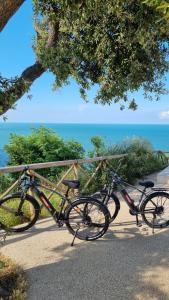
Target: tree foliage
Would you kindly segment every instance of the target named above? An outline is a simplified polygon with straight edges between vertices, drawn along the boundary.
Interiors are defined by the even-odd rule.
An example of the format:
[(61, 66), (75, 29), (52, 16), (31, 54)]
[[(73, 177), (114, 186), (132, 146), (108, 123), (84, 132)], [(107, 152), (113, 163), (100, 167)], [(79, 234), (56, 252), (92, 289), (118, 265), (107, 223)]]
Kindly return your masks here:
[[(94, 84), (98, 84), (98, 90), (95, 100), (96, 103), (109, 104), (113, 101), (117, 102), (122, 100), (122, 109), (124, 104), (128, 99), (128, 92), (137, 91), (141, 86), (146, 96), (150, 93), (157, 97), (165, 91), (161, 80), (168, 69), (167, 55), (169, 50), (168, 45), (168, 40), (169, 36), (167, 32), (161, 32), (160, 27), (165, 24), (165, 20), (158, 20), (161, 16), (160, 12), (148, 5), (139, 1), (132, 0), (124, 1), (117, 0), (113, 1), (90, 0), (82, 1), (58, 1), (54, 0), (43, 1), (35, 0), (36, 16), (40, 15), (43, 20), (38, 22), (41, 29), (40, 34), (36, 40), (35, 45), (36, 52), (43, 62), (44, 67), (49, 69), (56, 75), (55, 86), (59, 87), (66, 83), (72, 75), (79, 84), (81, 88), (81, 93), (85, 98), (85, 91)], [(50, 48), (46, 53), (45, 44), (45, 40), (48, 35), (48, 28), (46, 25), (46, 19), (50, 19), (59, 29), (58, 41), (54, 48)], [(136, 107), (135, 101), (132, 98), (128, 107), (135, 109)]]
[[(167, 0), (144, 0), (144, 4), (145, 3), (150, 6), (152, 6), (157, 10), (158, 10), (163, 14), (163, 18), (164, 18), (169, 21), (169, 1)], [(167, 28), (166, 29), (167, 31)]]
[[(74, 78), (79, 85), (81, 95), (85, 100), (88, 89), (95, 85), (99, 88), (94, 99), (95, 103), (108, 104), (119, 102), (122, 110), (126, 105), (132, 109), (137, 109), (137, 104), (134, 99), (130, 99), (129, 94), (142, 88), (145, 97), (158, 100), (160, 95), (165, 92), (163, 79), (169, 67), (168, 61), (169, 47), (169, 34), (168, 30), (160, 30), (166, 28), (168, 23), (161, 9), (157, 9), (157, 5), (150, 5), (148, 1), (130, 0), (125, 1), (119, 0), (110, 1), (94, 0), (33, 0), (34, 8), (34, 25), (36, 33), (34, 44), (37, 59), (34, 65), (25, 70), (19, 78), (9, 88), (4, 91), (0, 88), (0, 104), (1, 114), (7, 111), (28, 89), (34, 80), (40, 76), (46, 70), (52, 71), (55, 76), (55, 81), (54, 86), (57, 88), (69, 83), (70, 78)], [(163, 3), (168, 1), (160, 1)]]

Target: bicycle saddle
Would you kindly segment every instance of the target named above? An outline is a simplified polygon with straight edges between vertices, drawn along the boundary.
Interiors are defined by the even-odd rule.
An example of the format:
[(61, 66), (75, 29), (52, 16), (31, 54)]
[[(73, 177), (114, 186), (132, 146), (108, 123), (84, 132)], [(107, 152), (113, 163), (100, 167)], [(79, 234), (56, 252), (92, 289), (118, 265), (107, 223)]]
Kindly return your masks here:
[(80, 181), (78, 180), (63, 180), (62, 182), (64, 185), (70, 187), (68, 188), (77, 189), (80, 187)]
[(146, 188), (154, 187), (154, 183), (151, 181), (143, 181), (139, 182), (140, 185), (145, 187)]

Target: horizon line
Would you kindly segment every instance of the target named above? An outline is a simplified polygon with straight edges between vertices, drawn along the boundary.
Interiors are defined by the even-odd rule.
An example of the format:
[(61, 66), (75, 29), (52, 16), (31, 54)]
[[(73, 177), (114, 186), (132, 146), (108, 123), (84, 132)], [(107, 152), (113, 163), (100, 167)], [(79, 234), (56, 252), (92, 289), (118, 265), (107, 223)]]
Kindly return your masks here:
[(2, 121), (0, 119), (0, 124), (39, 124), (37, 125), (42, 124), (47, 124), (51, 125), (49, 124), (58, 125), (169, 125), (169, 121), (168, 123), (119, 123), (121, 122), (117, 123), (87, 123), (71, 122), (66, 122), (68, 123), (62, 122), (31, 122), (20, 122), (12, 121), (14, 122)]

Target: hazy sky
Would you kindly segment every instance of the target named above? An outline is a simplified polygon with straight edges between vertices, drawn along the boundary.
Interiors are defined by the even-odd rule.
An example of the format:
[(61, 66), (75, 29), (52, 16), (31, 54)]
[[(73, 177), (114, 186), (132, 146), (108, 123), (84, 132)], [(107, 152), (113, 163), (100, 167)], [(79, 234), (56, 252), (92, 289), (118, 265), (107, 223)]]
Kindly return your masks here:
[[(8, 122), (32, 122), (65, 123), (161, 123), (161, 124), (169, 122), (169, 105), (168, 101), (169, 95), (161, 97), (161, 101), (157, 102), (150, 102), (144, 99), (140, 92), (134, 95), (139, 105), (139, 109), (135, 112), (128, 110), (120, 111), (118, 104), (113, 104), (110, 106), (105, 106), (97, 105), (92, 103), (92, 96), (94, 96), (96, 89), (94, 88), (89, 94), (90, 103), (85, 103), (80, 97), (76, 83), (72, 80), (70, 85), (62, 88), (57, 91), (52, 91), (53, 74), (46, 73), (33, 83), (30, 93), (34, 96), (31, 101), (25, 96), (20, 99), (17, 105), (17, 110), (7, 112)], [(24, 4), (11, 20), (0, 35), (0, 71), (3, 76), (8, 77), (19, 75), (24, 69), (35, 62), (35, 57), (32, 48), (32, 44), (34, 32), (32, 25), (32, 14), (31, 1), (27, 0)], [(169, 89), (169, 75), (167, 85)]]

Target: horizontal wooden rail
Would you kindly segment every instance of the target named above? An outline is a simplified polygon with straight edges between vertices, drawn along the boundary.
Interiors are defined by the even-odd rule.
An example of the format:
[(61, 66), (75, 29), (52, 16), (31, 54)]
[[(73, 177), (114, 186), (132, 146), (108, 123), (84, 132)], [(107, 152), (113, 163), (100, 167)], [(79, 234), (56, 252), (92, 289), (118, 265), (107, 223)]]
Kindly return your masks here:
[(41, 169), (55, 167), (68, 166), (74, 164), (86, 164), (95, 162), (100, 161), (116, 159), (121, 158), (127, 156), (127, 154), (122, 154), (120, 155), (115, 155), (98, 157), (82, 159), (71, 160), (59, 161), (52, 162), (38, 163), (24, 165), (14, 166), (1, 167), (0, 170), (0, 174), (7, 173), (13, 173), (22, 171), (26, 167), (28, 167), (33, 170), (37, 169)]
[(168, 155), (169, 151), (158, 150), (154, 150), (153, 153), (163, 153), (163, 154), (167, 153)]
[(165, 151), (157, 150), (159, 151), (154, 151), (152, 152), (160, 156), (162, 160), (163, 158), (163, 162), (165, 159), (168, 163), (169, 161), (169, 152)]

